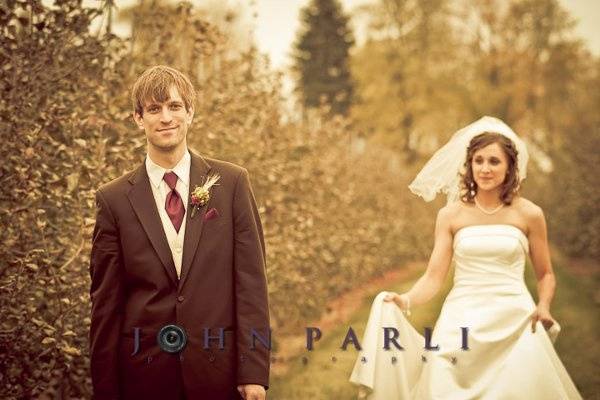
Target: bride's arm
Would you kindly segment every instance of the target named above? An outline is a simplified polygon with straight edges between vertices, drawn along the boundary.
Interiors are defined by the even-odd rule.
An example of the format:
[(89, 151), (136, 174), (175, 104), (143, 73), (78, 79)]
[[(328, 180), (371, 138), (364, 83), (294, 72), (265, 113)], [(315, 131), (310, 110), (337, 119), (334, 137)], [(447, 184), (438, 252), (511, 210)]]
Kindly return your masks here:
[(530, 255), (537, 281), (538, 301), (537, 309), (532, 322), (532, 327), (535, 331), (535, 322), (539, 319), (547, 330), (554, 322), (549, 311), (551, 302), (554, 295), (556, 283), (551, 263), (547, 238), (547, 231), (545, 218), (543, 212), (539, 207), (532, 204), (531, 208), (528, 212), (528, 219)]
[(387, 295), (384, 301), (394, 301), (401, 309), (405, 309), (425, 303), (435, 296), (441, 287), (447, 275), (453, 254), (452, 243), (453, 239), (450, 222), (452, 212), (447, 205), (439, 211), (437, 217), (435, 231), (435, 241), (433, 250), (426, 271), (413, 286), (409, 291), (400, 295), (395, 293)]

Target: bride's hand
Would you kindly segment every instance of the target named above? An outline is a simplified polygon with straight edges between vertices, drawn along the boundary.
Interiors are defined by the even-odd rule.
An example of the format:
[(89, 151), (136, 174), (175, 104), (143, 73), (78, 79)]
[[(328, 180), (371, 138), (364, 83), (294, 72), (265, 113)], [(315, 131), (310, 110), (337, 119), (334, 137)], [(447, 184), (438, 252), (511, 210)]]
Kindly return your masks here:
[(406, 294), (407, 293), (399, 294), (395, 292), (388, 292), (384, 299), (385, 302), (393, 302), (402, 310), (408, 310), (410, 307), (409, 301)]
[(541, 322), (545, 330), (548, 330), (554, 324), (554, 320), (550, 313), (548, 308), (546, 306), (538, 305), (535, 312), (532, 316), (532, 332), (535, 333), (535, 330), (537, 321)]

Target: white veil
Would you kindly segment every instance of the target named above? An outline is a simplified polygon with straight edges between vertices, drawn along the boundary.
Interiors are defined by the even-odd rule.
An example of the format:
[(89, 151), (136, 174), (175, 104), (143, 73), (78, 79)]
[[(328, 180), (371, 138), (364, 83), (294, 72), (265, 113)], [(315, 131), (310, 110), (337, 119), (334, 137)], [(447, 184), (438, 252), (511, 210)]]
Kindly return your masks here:
[(519, 182), (525, 179), (527, 165), (529, 157), (525, 144), (508, 125), (498, 118), (486, 116), (457, 131), (446, 144), (435, 153), (418, 174), (409, 187), (412, 192), (428, 202), (433, 200), (439, 192), (447, 193), (448, 204), (458, 200), (460, 196), (461, 184), (460, 174), (466, 159), (468, 146), (472, 138), (484, 132), (492, 132), (501, 134), (512, 140), (518, 150), (518, 160)]

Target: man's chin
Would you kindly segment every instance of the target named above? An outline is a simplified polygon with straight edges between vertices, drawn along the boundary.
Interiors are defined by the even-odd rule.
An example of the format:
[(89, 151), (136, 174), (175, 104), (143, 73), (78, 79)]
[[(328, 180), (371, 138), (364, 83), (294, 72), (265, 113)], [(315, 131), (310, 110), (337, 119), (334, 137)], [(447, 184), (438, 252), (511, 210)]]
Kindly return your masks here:
[(157, 150), (163, 153), (169, 153), (175, 151), (181, 144), (181, 142), (177, 143), (152, 143), (153, 147)]

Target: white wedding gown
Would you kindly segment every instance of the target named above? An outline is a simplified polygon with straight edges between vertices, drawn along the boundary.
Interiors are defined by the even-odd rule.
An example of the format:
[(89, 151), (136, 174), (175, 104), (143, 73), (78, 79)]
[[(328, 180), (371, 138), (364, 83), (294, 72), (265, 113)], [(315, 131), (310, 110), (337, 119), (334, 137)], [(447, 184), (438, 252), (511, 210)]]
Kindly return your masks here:
[[(384, 291), (374, 300), (359, 354), (350, 381), (367, 388), (369, 400), (411, 399), (418, 400), (451, 399), (461, 400), (474, 399), (498, 400), (509, 399), (545, 400), (564, 399), (582, 399), (555, 351), (550, 336), (554, 339), (560, 329), (556, 323), (550, 331), (546, 332), (539, 321), (536, 326), (536, 332), (532, 333), (530, 318), (536, 306), (524, 282), (524, 267), (529, 246), (527, 238), (521, 230), (511, 225), (476, 225), (460, 229), (454, 236), (454, 284), (444, 303), (432, 335), (431, 346), (440, 346), (438, 351), (424, 350), (425, 340), (410, 324), (395, 304), (383, 302)], [(405, 350), (397, 350), (392, 344), (390, 350), (384, 350), (384, 327), (394, 327), (399, 331), (398, 342)], [(468, 350), (462, 350), (462, 327), (468, 327)]]

